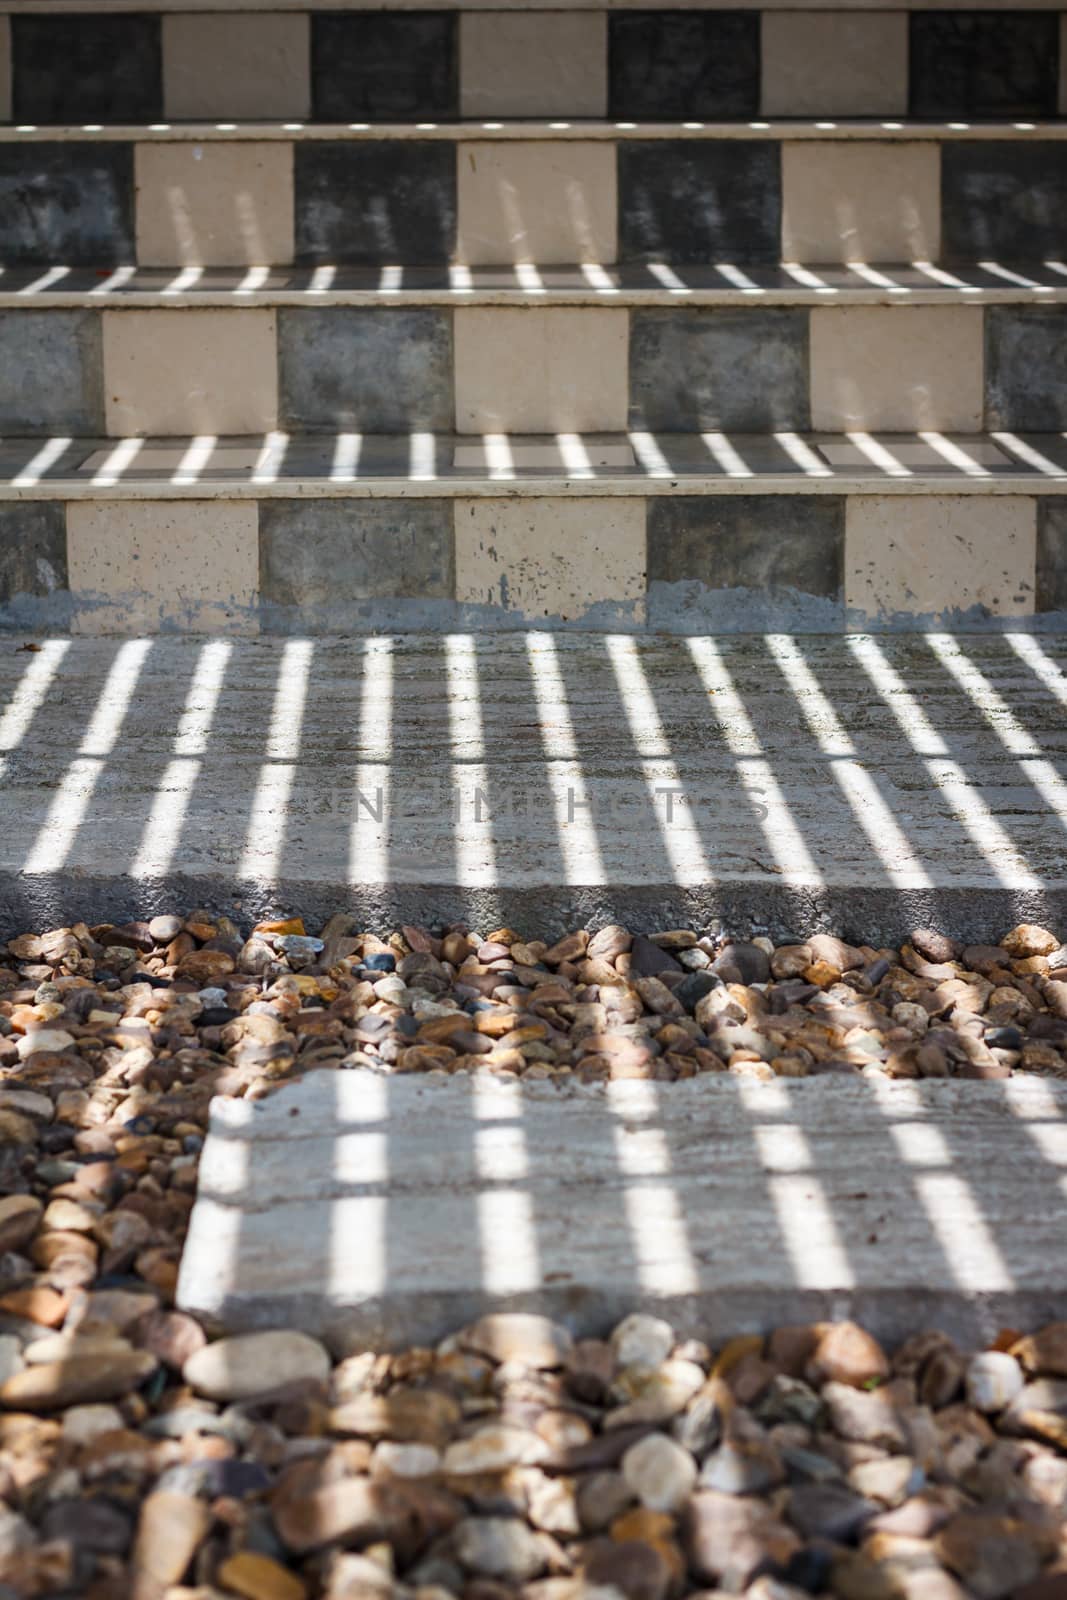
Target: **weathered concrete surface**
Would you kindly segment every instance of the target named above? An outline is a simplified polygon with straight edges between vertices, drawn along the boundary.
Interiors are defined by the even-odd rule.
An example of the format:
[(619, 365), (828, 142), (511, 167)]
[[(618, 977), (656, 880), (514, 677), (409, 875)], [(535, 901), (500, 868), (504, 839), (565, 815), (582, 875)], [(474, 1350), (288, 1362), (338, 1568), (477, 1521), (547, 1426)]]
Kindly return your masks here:
[(216, 1100), (178, 1290), (179, 1305), (235, 1329), (291, 1325), (325, 1337), (336, 1349), (431, 1342), (490, 1307), (545, 1310), (581, 1333), (599, 1333), (635, 1306), (661, 1312), (685, 1334), (712, 1340), (793, 1320), (852, 1315), (889, 1342), (936, 1325), (965, 1342), (986, 1339), (1001, 1326), (1033, 1326), (1067, 1313), (1067, 1205), (1061, 1180), (1067, 1160), (1067, 1085), (1037, 1079), (878, 1085), (868, 1080), (817, 1079), (758, 1084), (727, 1076), (662, 1087), (638, 1081), (596, 1087), (504, 1084), (490, 1075), (438, 1079), (343, 1071), (314, 1073), (265, 1102)]
[(30, 654), (5, 639), (0, 656), (0, 933), (207, 903), (247, 920), (267, 911), (299, 909), (311, 923), (347, 908), (367, 926), (465, 917), (474, 927), (508, 923), (538, 934), (618, 918), (640, 928), (717, 923), (803, 935), (825, 926), (873, 940), (898, 940), (920, 921), (975, 939), (995, 938), (1022, 919), (1067, 929), (1066, 640), (1047, 635), (674, 638), (510, 632), (506, 634), (275, 640), (51, 640)]

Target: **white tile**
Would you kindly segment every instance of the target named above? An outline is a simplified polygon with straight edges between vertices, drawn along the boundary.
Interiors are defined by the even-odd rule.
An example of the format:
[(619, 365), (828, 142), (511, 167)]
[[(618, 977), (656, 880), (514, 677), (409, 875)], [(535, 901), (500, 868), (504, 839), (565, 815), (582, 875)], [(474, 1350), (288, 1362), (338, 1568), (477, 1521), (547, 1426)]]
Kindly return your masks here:
[(455, 527), (457, 599), (461, 602), (501, 606), (532, 621), (581, 619), (598, 607), (605, 622), (616, 612), (629, 620), (642, 620), (646, 585), (645, 506), (641, 497), (573, 499), (527, 498), (456, 500)]
[(254, 501), (177, 501), (71, 502), (67, 507), (69, 583), (76, 609), (73, 631), (84, 634), (131, 633), (167, 630), (254, 632), (258, 577), (258, 508)]
[(552, 141), (494, 142), (460, 143), (457, 149), (458, 261), (472, 265), (501, 265), (521, 262), (542, 265), (614, 261), (616, 252), (617, 216), (615, 152), (611, 143)]
[(109, 310), (102, 315), (106, 422), (109, 436), (149, 435), (258, 434), (276, 428), (278, 410), (275, 312), (267, 308), (238, 309)]
[(290, 263), (294, 254), (293, 145), (282, 142), (138, 144), (135, 148), (137, 254), (141, 266), (246, 266)]
[(472, 11), (460, 13), (460, 108), (464, 117), (604, 117), (607, 112), (607, 24), (605, 12), (518, 12)]
[(973, 496), (898, 495), (849, 496), (846, 507), (845, 576), (846, 603), (855, 621), (918, 618), (949, 622), (979, 606), (994, 616), (1022, 616), (1034, 612), (1036, 545), (1036, 501), (1023, 496)]
[(940, 251), (940, 150), (935, 142), (821, 141), (784, 141), (782, 147), (782, 259), (816, 264), (849, 261), (893, 263), (938, 259)]
[(595, 307), (544, 308), (467, 307), (454, 311), (455, 408), (457, 432), (621, 432), (626, 427), (628, 403), (628, 313)]
[(165, 117), (189, 120), (302, 120), (310, 115), (310, 17), (294, 13), (232, 15), (204, 13), (167, 15), (161, 20)]
[(813, 428), (833, 432), (870, 429), (905, 432), (921, 430), (981, 431), (983, 414), (983, 311), (973, 306), (818, 307), (810, 312), (810, 377)]
[(762, 108), (764, 115), (822, 118), (837, 116), (889, 116), (906, 114), (908, 105), (908, 18), (906, 12), (795, 11), (763, 11), (761, 19), (762, 74)]

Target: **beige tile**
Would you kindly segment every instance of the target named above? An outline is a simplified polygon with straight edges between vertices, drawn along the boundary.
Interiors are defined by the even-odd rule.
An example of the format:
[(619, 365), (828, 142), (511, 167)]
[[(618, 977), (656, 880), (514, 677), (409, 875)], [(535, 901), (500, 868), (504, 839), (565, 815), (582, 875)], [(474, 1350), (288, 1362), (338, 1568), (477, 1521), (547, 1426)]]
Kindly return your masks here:
[(645, 506), (640, 496), (605, 499), (521, 498), (502, 500), (456, 500), (455, 533), (457, 598), (461, 602), (502, 606), (533, 621), (548, 618), (578, 620), (598, 606), (605, 622), (618, 612), (634, 620), (643, 620), (646, 583)]
[(258, 508), (255, 502), (200, 500), (186, 501), (75, 502), (67, 505), (68, 570), (76, 608), (74, 631), (85, 634), (153, 632), (162, 629), (257, 631), (252, 609), (257, 601), (258, 565)]
[(626, 425), (628, 397), (628, 321), (626, 311), (595, 308), (534, 308), (470, 307), (454, 311), (455, 423), (459, 432), (543, 433), (623, 430)]
[(0, 17), (0, 121), (5, 122), (11, 120), (12, 110), (10, 24), (8, 16), (4, 15)]
[(940, 156), (936, 143), (784, 141), (782, 148), (782, 259), (810, 263), (852, 261), (895, 263), (916, 260), (936, 260), (940, 249)]
[(103, 314), (103, 338), (106, 421), (108, 435), (258, 434), (275, 428), (277, 420), (277, 375), (275, 313), (268, 308), (198, 309), (108, 311)]
[(762, 66), (762, 110), (765, 115), (825, 118), (832, 116), (884, 116), (906, 114), (908, 102), (908, 20), (906, 12), (764, 11), (761, 20)]
[(294, 229), (292, 145), (285, 143), (176, 143), (140, 144), (135, 147), (136, 203), (136, 232), (138, 259), (143, 266), (237, 266), (283, 264), (292, 261)]
[(457, 148), (459, 261), (470, 264), (609, 262), (615, 259), (617, 218), (615, 152), (611, 143), (531, 142), (461, 143)]
[(996, 616), (1026, 615), (1034, 610), (1036, 526), (1036, 501), (1022, 496), (861, 495), (848, 498), (846, 512), (845, 569), (846, 602), (855, 622), (899, 616), (939, 618), (980, 606)]
[(461, 12), (460, 17), (460, 114), (472, 117), (604, 117), (607, 111), (607, 33), (606, 12), (536, 12)]
[(983, 313), (980, 307), (966, 306), (819, 307), (810, 312), (810, 378), (813, 427), (841, 433), (852, 429), (981, 431), (983, 410)]
[(173, 14), (162, 18), (164, 105), (167, 118), (194, 120), (297, 120), (310, 114), (310, 27), (306, 14)]

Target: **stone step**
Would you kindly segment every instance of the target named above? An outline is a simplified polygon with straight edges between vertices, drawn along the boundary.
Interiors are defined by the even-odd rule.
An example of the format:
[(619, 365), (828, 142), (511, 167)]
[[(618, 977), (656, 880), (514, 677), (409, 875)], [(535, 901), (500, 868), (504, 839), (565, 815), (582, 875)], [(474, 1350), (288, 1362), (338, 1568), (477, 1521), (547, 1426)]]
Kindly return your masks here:
[[(66, 114), (83, 122), (203, 117), (356, 120), (442, 119), (465, 115), (541, 115), (696, 118), (813, 115), (989, 117), (1048, 117), (1067, 108), (1058, 67), (1063, 29), (1056, 4), (980, 7), (977, 20), (961, 26), (948, 7), (912, 4), (851, 6), (847, 17), (789, 4), (636, 7), (574, 5), (525, 15), (521, 6), (395, 8), (392, 15), (343, 1), (329, 6), (252, 5), (250, 15), (228, 15), (222, 4), (58, 5), (6, 5), (0, 35), (12, 68), (10, 95), (4, 71), (4, 95), (19, 122), (49, 123)], [(123, 18), (105, 14), (118, 9), (136, 13)]]
[(449, 291), (412, 306), (400, 293), (369, 303), (342, 303), (301, 292), (286, 303), (249, 305), (232, 293), (222, 305), (162, 296), (148, 308), (86, 295), (79, 305), (59, 307), (29, 294), (0, 306), (0, 435), (9, 440), (35, 435), (132, 437), (267, 433), (465, 433), (700, 432), (954, 432), (1067, 430), (1067, 278), (1063, 290), (1018, 288), (1019, 301), (987, 305), (963, 292), (922, 306), (892, 294), (885, 304), (855, 305), (843, 294), (812, 302), (766, 304), (758, 294), (697, 306), (661, 287), (654, 300), (623, 304), (611, 294), (563, 305), (527, 292), (522, 303), (473, 303)]
[(56, 437), (0, 443), (0, 626), (127, 634), (171, 629), (285, 633), (576, 625), (675, 632), (1008, 626), (1013, 618), (1061, 626), (1067, 611), (1067, 446), (1063, 435), (733, 435), (719, 432), (679, 435), (633, 430), (622, 435), (329, 435), (110, 441)]
[(1062, 304), (1067, 298), (1067, 262), (1010, 260), (961, 263), (950, 270), (928, 262), (867, 264), (734, 263), (710, 264), (665, 261), (539, 265), (531, 262), (508, 265), (260, 266), (98, 267), (57, 264), (0, 268), (0, 309), (129, 307), (135, 309), (327, 306), (578, 306), (582, 305), (740, 307), (748, 306), (1023, 305)]
[(1067, 122), (826, 121), (552, 121), (322, 125), (233, 123), (147, 125), (23, 127), (0, 128), (0, 261), (5, 265), (176, 266), (467, 264), (661, 262), (680, 263), (974, 262), (1067, 259)]
[[(960, 938), (989, 943), (1021, 919), (1060, 929), (1067, 922), (1063, 766), (1067, 751), (1067, 639), (1015, 628), (1000, 636), (665, 638), (553, 633), (543, 624), (531, 631), (332, 639), (107, 639), (11, 638), (0, 653), (0, 907), (4, 933), (153, 914), (174, 906), (215, 906), (243, 922), (297, 909), (316, 931), (336, 910), (351, 911), (363, 928), (459, 920), (485, 930), (504, 925), (556, 934), (617, 920), (637, 929), (763, 925), (778, 937), (828, 926), (895, 946), (916, 926), (951, 927)], [(181, 544), (168, 563), (175, 588), (191, 583)]]
[(267, 1100), (215, 1100), (177, 1293), (177, 1305), (233, 1330), (294, 1327), (326, 1339), (336, 1353), (432, 1344), (488, 1310), (547, 1312), (579, 1335), (599, 1336), (635, 1306), (664, 1316), (680, 1333), (717, 1344), (736, 1334), (822, 1319), (855, 1318), (886, 1343), (900, 1342), (919, 1327), (938, 1327), (965, 1346), (986, 1344), (1004, 1327), (1030, 1327), (1065, 1316), (1067, 1294), (1058, 1265), (1067, 1241), (1062, 1175), (1067, 1158), (1067, 1085), (1031, 1078), (1002, 1083), (901, 1083), (823, 1079), (754, 1084), (727, 1075), (662, 1087), (635, 1081), (598, 1086), (504, 1083), (489, 1073), (443, 1079), (349, 1071), (316, 1071)]

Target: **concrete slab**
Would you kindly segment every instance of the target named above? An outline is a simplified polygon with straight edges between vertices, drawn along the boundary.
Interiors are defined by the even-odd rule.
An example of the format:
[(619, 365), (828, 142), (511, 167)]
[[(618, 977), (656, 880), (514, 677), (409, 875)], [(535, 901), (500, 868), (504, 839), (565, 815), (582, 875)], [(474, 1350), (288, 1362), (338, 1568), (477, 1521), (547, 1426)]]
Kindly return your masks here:
[(444, 1080), (341, 1071), (314, 1073), (265, 1102), (215, 1100), (178, 1290), (178, 1305), (234, 1329), (292, 1326), (326, 1338), (336, 1350), (432, 1342), (488, 1309), (538, 1309), (564, 1321), (577, 1333), (600, 1333), (635, 1306), (666, 1315), (681, 1332), (717, 1342), (732, 1334), (810, 1318), (853, 1316), (889, 1343), (932, 1325), (966, 1343), (987, 1339), (1001, 1326), (1035, 1326), (1067, 1313), (1062, 1268), (1067, 1222), (1062, 1176), (1067, 1159), (1067, 1085), (1022, 1077), (1004, 1083), (799, 1080), (762, 1084), (727, 1075), (663, 1087), (639, 1081), (592, 1087), (504, 1083), (488, 1074)]
[(208, 904), (249, 918), (292, 908), (314, 923), (349, 909), (368, 927), (463, 917), (477, 928), (509, 923), (532, 936), (614, 919), (642, 928), (763, 925), (779, 936), (829, 927), (874, 940), (898, 941), (920, 922), (973, 939), (995, 938), (1022, 919), (1067, 930), (1066, 639), (1048, 634), (671, 637), (513, 630), (509, 632), (307, 639), (48, 639), (28, 653), (11, 637), (0, 646), (0, 933)]

